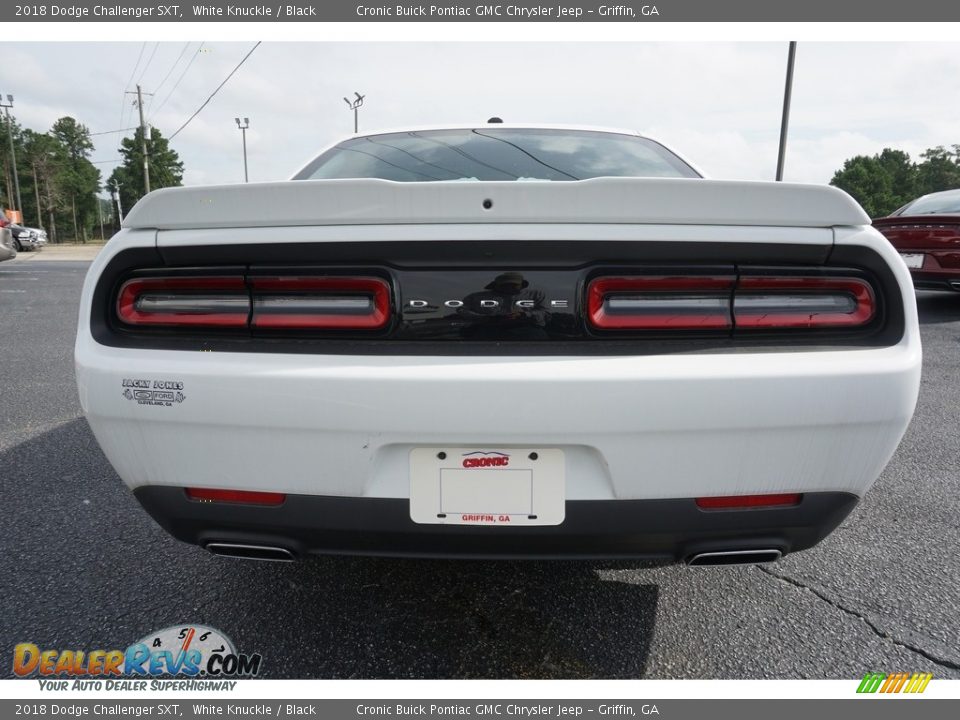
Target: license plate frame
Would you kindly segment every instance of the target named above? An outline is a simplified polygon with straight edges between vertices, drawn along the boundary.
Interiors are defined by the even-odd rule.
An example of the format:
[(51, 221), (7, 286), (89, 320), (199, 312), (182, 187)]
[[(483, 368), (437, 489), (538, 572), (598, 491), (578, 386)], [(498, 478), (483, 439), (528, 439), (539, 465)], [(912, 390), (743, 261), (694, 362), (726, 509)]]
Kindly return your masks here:
[(410, 490), (410, 516), (414, 523), (503, 527), (560, 525), (565, 518), (565, 457), (559, 448), (421, 447), (412, 449), (409, 458)]
[(900, 253), (901, 256), (908, 268), (913, 269), (919, 269), (923, 267), (925, 256), (923, 253)]

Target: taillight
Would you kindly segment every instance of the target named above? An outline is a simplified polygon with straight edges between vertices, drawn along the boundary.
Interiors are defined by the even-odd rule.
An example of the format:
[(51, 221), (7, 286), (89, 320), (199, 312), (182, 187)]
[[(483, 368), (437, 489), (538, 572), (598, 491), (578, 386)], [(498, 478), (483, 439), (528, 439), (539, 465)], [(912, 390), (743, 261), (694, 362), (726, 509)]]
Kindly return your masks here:
[(730, 296), (735, 280), (735, 276), (678, 276), (652, 275), (646, 276), (603, 277), (594, 280), (588, 285), (587, 296), (588, 320), (594, 328), (603, 330), (672, 329), (727, 329), (731, 328)]
[(129, 325), (139, 326), (150, 325), (224, 327), (246, 327), (250, 311), (249, 297), (243, 276), (185, 277), (137, 278), (126, 281), (121, 287), (117, 302), (117, 314), (121, 321)]
[(285, 501), (286, 495), (282, 493), (208, 488), (196, 488), (190, 487), (185, 489), (187, 497), (192, 500), (202, 502), (213, 502), (269, 506), (279, 506)]
[(871, 285), (862, 279), (850, 277), (824, 277), (743, 275), (739, 279), (733, 305), (734, 322), (738, 329), (815, 328), (862, 326), (870, 322), (876, 313), (876, 301)]
[(777, 494), (766, 494), (731, 496), (702, 497), (694, 499), (699, 508), (706, 510), (729, 510), (763, 508), (786, 507), (798, 505), (802, 499), (802, 495), (798, 493), (781, 493)]
[(587, 320), (592, 329), (604, 331), (659, 330), (731, 330), (736, 335), (739, 331), (814, 329), (855, 329), (869, 325), (877, 315), (878, 304), (874, 289), (868, 281), (859, 277), (796, 272), (762, 273), (747, 268), (739, 275), (676, 274), (672, 275), (605, 276), (593, 279), (587, 286)]
[(390, 287), (386, 280), (374, 277), (325, 276), (244, 276), (240, 275), (206, 276), (173, 276), (133, 278), (123, 283), (117, 296), (116, 313), (120, 321), (129, 326), (192, 327), (238, 329), (284, 329), (377, 330), (388, 325), (391, 311)]
[(388, 283), (382, 279), (373, 277), (312, 276), (292, 277), (250, 277), (253, 296), (251, 327), (277, 329), (379, 329), (386, 325), (390, 316), (390, 291)]

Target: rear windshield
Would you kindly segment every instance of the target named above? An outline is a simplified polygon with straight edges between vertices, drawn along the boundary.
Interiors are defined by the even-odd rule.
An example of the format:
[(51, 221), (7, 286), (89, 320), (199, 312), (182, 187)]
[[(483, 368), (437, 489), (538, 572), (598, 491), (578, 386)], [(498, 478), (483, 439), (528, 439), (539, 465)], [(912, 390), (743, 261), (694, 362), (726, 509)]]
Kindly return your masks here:
[(919, 198), (901, 209), (895, 214), (904, 216), (930, 214), (960, 214), (960, 190), (936, 193)]
[(534, 180), (571, 181), (599, 177), (699, 178), (691, 167), (661, 145), (648, 139), (628, 135), (590, 131), (479, 128), (395, 133), (352, 138), (323, 153), (295, 176), (295, 180), (318, 179), (375, 178), (405, 182), (460, 181), (515, 181)]

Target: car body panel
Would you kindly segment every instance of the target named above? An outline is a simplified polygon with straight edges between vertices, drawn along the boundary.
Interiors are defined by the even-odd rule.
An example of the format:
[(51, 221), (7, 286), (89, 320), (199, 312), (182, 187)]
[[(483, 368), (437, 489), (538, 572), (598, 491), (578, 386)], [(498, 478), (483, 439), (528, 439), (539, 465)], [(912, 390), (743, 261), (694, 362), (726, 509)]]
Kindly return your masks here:
[(916, 286), (929, 289), (960, 290), (960, 215), (927, 215), (909, 216), (905, 215), (876, 219), (874, 225), (900, 253), (919, 253), (924, 255), (922, 267), (911, 269)]
[[(854, 201), (839, 190), (817, 186), (679, 179), (602, 178), (571, 182), (460, 182), (400, 183), (378, 180), (324, 180), (159, 190), (145, 197), (127, 214), (123, 228), (92, 262), (81, 297), (75, 357), (81, 404), (99, 444), (123, 480), (164, 527), (186, 541), (273, 544), (296, 553), (313, 551), (524, 556), (524, 538), (539, 537), (536, 527), (482, 545), (497, 528), (455, 529), (417, 525), (404, 513), (410, 499), (411, 452), (418, 448), (555, 449), (563, 452), (570, 523), (546, 532), (527, 555), (550, 555), (552, 546), (575, 556), (663, 555), (681, 561), (689, 552), (770, 547), (779, 553), (810, 546), (830, 531), (873, 484), (897, 446), (912, 416), (919, 388), (921, 348), (911, 276), (902, 260)], [(827, 341), (825, 345), (717, 348), (581, 353), (561, 344), (561, 352), (519, 351), (504, 341), (480, 353), (454, 340), (458, 352), (392, 351), (388, 344), (333, 352), (305, 342), (296, 350), (208, 346), (174, 349), (103, 341), (95, 322), (105, 322), (122, 275), (110, 275), (112, 264), (138, 253), (140, 268), (192, 268), (228, 261), (241, 274), (275, 250), (296, 269), (296, 257), (361, 257), (385, 247), (419, 247), (417, 260), (393, 261), (392, 269), (453, 273), (466, 246), (474, 268), (517, 270), (510, 261), (522, 248), (531, 268), (549, 268), (565, 242), (590, 255), (592, 244), (622, 261), (634, 245), (669, 251), (672, 262), (701, 262), (717, 248), (782, 260), (799, 249), (815, 265), (841, 267), (860, 250), (881, 266), (896, 332), (881, 342)], [(699, 511), (693, 497), (803, 494), (796, 510), (748, 510), (750, 521)], [(287, 494), (286, 510), (239, 509), (188, 500), (184, 486)], [(614, 509), (621, 502), (635, 503), (637, 521), (667, 506), (682, 520), (675, 533), (656, 523), (630, 531), (629, 509)], [(615, 539), (584, 530), (604, 518), (616, 519)], [(350, 513), (350, 520), (324, 516), (309, 528), (311, 513)], [(160, 401), (134, 389), (165, 387)]]

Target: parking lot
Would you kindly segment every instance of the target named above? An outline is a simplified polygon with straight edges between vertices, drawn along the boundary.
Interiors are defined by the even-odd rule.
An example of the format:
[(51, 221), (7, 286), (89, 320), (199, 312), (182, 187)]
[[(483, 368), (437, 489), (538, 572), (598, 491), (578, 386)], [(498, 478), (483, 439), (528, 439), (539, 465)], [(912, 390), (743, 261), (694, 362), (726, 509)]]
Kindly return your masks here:
[(864, 672), (927, 671), (938, 677), (960, 677), (960, 327), (960, 295), (924, 293), (918, 297), (925, 354), (919, 407), (904, 441), (882, 477), (848, 521), (819, 547), (766, 567), (641, 569), (590, 564), (321, 558), (294, 565), (244, 562), (219, 558), (171, 539), (143, 512), (102, 455), (79, 409), (72, 360), (78, 298), (87, 263), (52, 248), (0, 264), (0, 527), (3, 531), (0, 573), (6, 590), (0, 599), (0, 666), (9, 674), (12, 649), (17, 642), (33, 642), (45, 648), (122, 648), (153, 630), (193, 621), (222, 629), (242, 651), (262, 653), (266, 677), (368, 677), (860, 678)]

